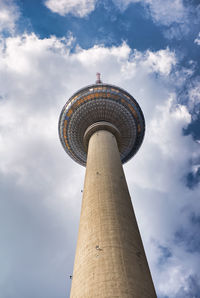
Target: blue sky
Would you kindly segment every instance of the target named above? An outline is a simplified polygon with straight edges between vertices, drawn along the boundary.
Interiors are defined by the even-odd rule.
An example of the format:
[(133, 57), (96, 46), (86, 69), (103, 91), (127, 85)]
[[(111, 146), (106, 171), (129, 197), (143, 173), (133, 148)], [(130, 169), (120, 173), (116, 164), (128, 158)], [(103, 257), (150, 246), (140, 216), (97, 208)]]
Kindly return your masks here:
[(85, 169), (74, 163), (64, 152), (58, 138), (57, 125), (60, 112), (65, 102), (76, 90), (94, 82), (96, 71), (102, 72), (102, 81), (123, 87), (136, 98), (144, 113), (147, 127), (144, 143), (135, 157), (124, 166), (125, 173), (155, 286), (159, 298), (167, 298), (200, 297), (200, 234), (200, 113), (200, 5), (198, 0), (112, 0), (68, 0), (24, 1), (0, 0), (0, 153), (1, 157), (0, 170), (0, 248), (0, 291), (3, 298), (19, 297), (40, 298), (69, 297), (71, 280), (77, 235)]

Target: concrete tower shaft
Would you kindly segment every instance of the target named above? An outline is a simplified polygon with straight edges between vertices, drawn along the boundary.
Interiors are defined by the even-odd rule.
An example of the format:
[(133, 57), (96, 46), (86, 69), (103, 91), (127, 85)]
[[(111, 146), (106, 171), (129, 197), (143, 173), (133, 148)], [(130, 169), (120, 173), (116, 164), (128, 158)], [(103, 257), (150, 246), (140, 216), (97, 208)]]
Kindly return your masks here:
[(104, 130), (100, 130), (93, 133), (89, 141), (86, 172), (81, 214), (77, 247), (74, 268), (71, 292), (71, 298), (117, 297), (124, 298), (154, 298), (156, 295), (137, 224), (122, 166), (119, 152), (115, 136), (110, 131)]

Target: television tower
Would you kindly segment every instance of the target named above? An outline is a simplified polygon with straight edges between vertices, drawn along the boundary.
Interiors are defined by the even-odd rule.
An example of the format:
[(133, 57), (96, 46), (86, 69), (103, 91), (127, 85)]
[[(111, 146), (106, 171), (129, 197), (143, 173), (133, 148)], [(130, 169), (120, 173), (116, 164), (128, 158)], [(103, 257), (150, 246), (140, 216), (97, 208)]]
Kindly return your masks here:
[(72, 281), (70, 298), (94, 298), (98, 297), (105, 298), (109, 297), (130, 298), (154, 298), (156, 295), (141, 238), (134, 213), (122, 165), (130, 159), (138, 150), (143, 140), (145, 129), (145, 125), (143, 113), (135, 99), (123, 89), (112, 85), (102, 83), (98, 72), (96, 84), (85, 87), (76, 92), (67, 102), (63, 108), (59, 121), (59, 134), (61, 142), (66, 152), (77, 162), (86, 167), (86, 172), (84, 186), (78, 238)]

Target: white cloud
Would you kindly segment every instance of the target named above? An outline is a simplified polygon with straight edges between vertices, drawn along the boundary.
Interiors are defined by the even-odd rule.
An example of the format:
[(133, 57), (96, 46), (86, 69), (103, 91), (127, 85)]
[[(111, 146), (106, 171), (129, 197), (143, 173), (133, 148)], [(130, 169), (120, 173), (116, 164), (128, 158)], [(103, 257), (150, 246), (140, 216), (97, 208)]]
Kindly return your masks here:
[(15, 29), (15, 24), (19, 17), (19, 10), (12, 0), (0, 0), (0, 30), (1, 32), (5, 30), (6, 30), (11, 33), (13, 33)]
[(182, 23), (184, 18), (187, 16), (187, 9), (186, 9), (182, 0), (168, 0), (164, 1), (160, 0), (118, 0), (113, 3), (115, 3), (122, 9), (126, 9), (130, 3), (140, 3), (144, 5), (148, 8), (151, 15), (154, 20), (154, 21), (159, 22), (165, 25), (169, 25), (173, 23)]
[[(173, 298), (183, 285), (187, 286), (188, 277), (195, 274), (199, 277), (198, 254), (187, 251), (187, 246), (174, 243), (175, 233), (183, 226), (189, 235), (195, 230), (190, 220), (191, 213), (199, 210), (198, 194), (199, 188), (191, 190), (185, 186), (184, 175), (195, 168), (192, 162), (199, 154), (198, 144), (193, 141), (191, 137), (182, 135), (182, 129), (188, 125), (191, 116), (187, 108), (178, 103), (174, 87), (175, 82), (171, 79), (173, 70), (176, 66), (177, 60), (175, 54), (168, 49), (153, 52), (149, 51), (143, 52), (131, 50), (126, 43), (116, 47), (95, 46), (87, 50), (77, 47), (76, 52), (71, 52), (70, 45), (72, 39), (59, 39), (53, 36), (45, 39), (40, 39), (34, 34), (12, 37), (1, 41), (0, 54), (0, 75), (2, 79), (0, 83), (0, 180), (3, 196), (0, 220), (2, 256), (0, 273), (1, 287), (4, 297), (21, 297), (21, 293), (26, 297), (66, 297), (65, 283), (72, 270), (81, 201), (81, 192), (84, 176), (84, 169), (67, 157), (59, 142), (57, 130), (58, 117), (62, 107), (71, 94), (78, 89), (95, 81), (95, 73), (100, 70), (103, 81), (121, 86), (131, 93), (138, 101), (144, 111), (147, 127), (145, 141), (137, 155), (125, 167), (127, 177), (137, 216), (156, 286), (159, 295), (168, 295)], [(166, 260), (163, 268), (157, 260), (163, 255), (158, 245), (168, 246), (173, 255)], [(20, 279), (18, 272), (20, 267)], [(165, 282), (169, 279), (169, 285)]]
[(146, 11), (146, 15), (151, 17), (154, 22), (159, 25), (164, 25), (165, 27), (163, 29), (165, 37), (169, 39), (177, 38), (181, 40), (185, 35), (189, 34), (199, 21), (199, 6), (195, 7), (192, 3), (190, 4), (186, 3), (182, 0), (165, 0), (167, 1), (158, 0), (113, 0), (113, 3), (117, 5), (122, 11), (126, 9), (132, 3), (140, 3), (144, 7)]
[(96, 0), (46, 0), (45, 3), (45, 4), (52, 12), (60, 14), (62, 16), (67, 15), (65, 14), (71, 13), (76, 16), (80, 17), (84, 17), (94, 10), (95, 6)]
[(187, 9), (186, 9), (182, 0), (168, 0), (163, 2), (162, 0), (145, 0), (146, 3), (149, 7), (152, 16), (155, 21), (160, 22), (165, 25), (168, 25), (174, 23), (182, 23), (184, 18), (185, 20), (187, 16)]
[(194, 43), (197, 43), (195, 44), (200, 45), (200, 31), (197, 37), (194, 41)]
[(153, 72), (157, 72), (163, 75), (169, 75), (174, 64), (175, 66), (176, 62), (175, 54), (168, 49), (165, 50), (160, 50), (156, 52), (147, 51), (147, 58), (145, 62), (143, 63), (147, 63), (149, 65)]
[(189, 99), (189, 104), (188, 102), (189, 107), (191, 110), (195, 108), (194, 107), (198, 106), (199, 103), (200, 105), (200, 78), (197, 77), (192, 83), (188, 91)]

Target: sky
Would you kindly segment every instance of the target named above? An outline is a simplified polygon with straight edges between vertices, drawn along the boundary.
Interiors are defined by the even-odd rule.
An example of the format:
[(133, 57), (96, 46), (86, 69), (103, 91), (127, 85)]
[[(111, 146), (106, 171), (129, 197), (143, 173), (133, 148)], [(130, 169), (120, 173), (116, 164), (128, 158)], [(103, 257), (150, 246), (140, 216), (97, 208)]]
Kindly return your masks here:
[(125, 89), (137, 100), (144, 113), (146, 124), (146, 132), (144, 141), (139, 151), (124, 167), (126, 177), (158, 298), (200, 298), (200, 112), (200, 0), (7, 0), (0, 0), (0, 178), (0, 298), (69, 298), (71, 281), (78, 229), (85, 169), (69, 158), (61, 146), (58, 135), (58, 120), (62, 107), (71, 95), (79, 89), (95, 82), (97, 71), (101, 73), (103, 82), (113, 84)]

